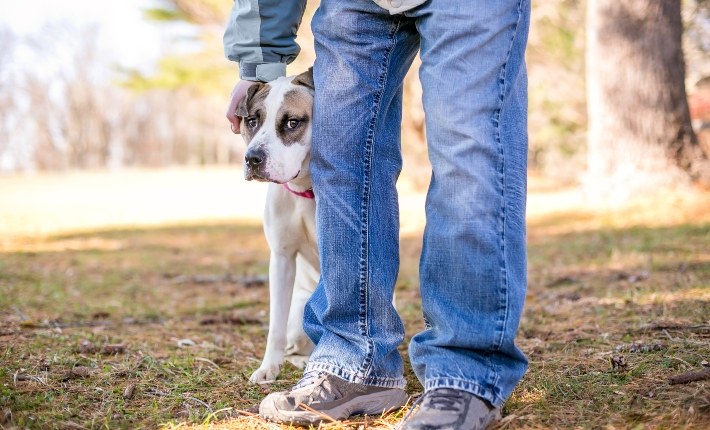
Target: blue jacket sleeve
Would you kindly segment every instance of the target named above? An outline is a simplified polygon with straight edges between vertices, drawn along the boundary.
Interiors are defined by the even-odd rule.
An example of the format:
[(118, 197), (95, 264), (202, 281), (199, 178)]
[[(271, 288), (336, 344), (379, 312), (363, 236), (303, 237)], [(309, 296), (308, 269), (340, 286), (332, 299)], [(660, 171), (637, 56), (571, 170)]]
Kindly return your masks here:
[(286, 65), (295, 59), (301, 49), (294, 40), (304, 12), (306, 0), (235, 0), (223, 38), (225, 54), (228, 59), (239, 63), (240, 77), (247, 80), (270, 81), (286, 74)]

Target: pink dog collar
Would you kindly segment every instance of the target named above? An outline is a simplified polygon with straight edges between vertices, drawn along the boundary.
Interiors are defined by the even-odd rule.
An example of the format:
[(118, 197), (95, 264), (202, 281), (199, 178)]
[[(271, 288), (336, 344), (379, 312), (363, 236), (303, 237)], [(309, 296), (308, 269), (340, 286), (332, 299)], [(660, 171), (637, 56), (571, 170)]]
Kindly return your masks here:
[(307, 191), (299, 192), (294, 190), (289, 187), (288, 183), (283, 183), (283, 186), (290, 192), (296, 195), (301, 197), (310, 199), (314, 199), (315, 197), (313, 190), (311, 189), (305, 190)]

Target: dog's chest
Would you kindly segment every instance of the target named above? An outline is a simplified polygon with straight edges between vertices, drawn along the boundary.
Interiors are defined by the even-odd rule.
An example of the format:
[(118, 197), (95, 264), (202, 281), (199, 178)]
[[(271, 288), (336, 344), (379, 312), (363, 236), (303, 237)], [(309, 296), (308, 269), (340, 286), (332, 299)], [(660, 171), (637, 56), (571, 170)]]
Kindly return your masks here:
[(294, 195), (286, 190), (279, 184), (269, 184), (267, 196), (264, 220), (264, 228), (267, 239), (271, 248), (289, 251), (301, 251), (305, 249), (316, 249), (315, 210), (315, 200)]

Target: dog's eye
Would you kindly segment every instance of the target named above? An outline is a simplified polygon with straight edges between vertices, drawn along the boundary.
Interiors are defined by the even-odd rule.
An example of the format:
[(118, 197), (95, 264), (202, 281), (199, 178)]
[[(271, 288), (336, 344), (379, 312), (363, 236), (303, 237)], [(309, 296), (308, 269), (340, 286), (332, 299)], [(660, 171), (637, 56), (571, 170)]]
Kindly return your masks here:
[(258, 122), (256, 118), (252, 117), (246, 119), (246, 123), (247, 127), (251, 128), (255, 128), (258, 124)]
[(294, 129), (300, 125), (301, 121), (297, 119), (289, 119), (286, 125), (288, 129)]

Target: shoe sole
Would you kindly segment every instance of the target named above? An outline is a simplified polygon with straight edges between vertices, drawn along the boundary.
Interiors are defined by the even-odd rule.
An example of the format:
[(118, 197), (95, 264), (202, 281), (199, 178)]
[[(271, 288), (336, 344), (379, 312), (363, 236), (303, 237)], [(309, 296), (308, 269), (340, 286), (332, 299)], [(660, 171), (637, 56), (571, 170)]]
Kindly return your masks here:
[(406, 404), (408, 396), (404, 390), (394, 389), (360, 396), (350, 401), (329, 409), (315, 412), (310, 410), (292, 411), (281, 411), (277, 409), (270, 397), (264, 398), (259, 407), (259, 413), (262, 418), (283, 423), (304, 425), (317, 424), (323, 421), (341, 420), (357, 414), (370, 415), (381, 414), (386, 411), (400, 408)]
[[(470, 430), (486, 430), (488, 429), (501, 420), (501, 416), (500, 409), (497, 409), (489, 414), (471, 427), (465, 427), (465, 425), (457, 428), (466, 428)], [(408, 426), (406, 422), (401, 422), (394, 428), (397, 430), (411, 430), (411, 427)], [(445, 427), (437, 427), (442, 429)], [(430, 428), (428, 427), (421, 427), (424, 428)], [(448, 429), (452, 427), (447, 427)]]
[(502, 419), (502, 416), (500, 408), (495, 408), (489, 415), (489, 416), (488, 420), (484, 420), (481, 424), (481, 429), (484, 430), (489, 428)]

